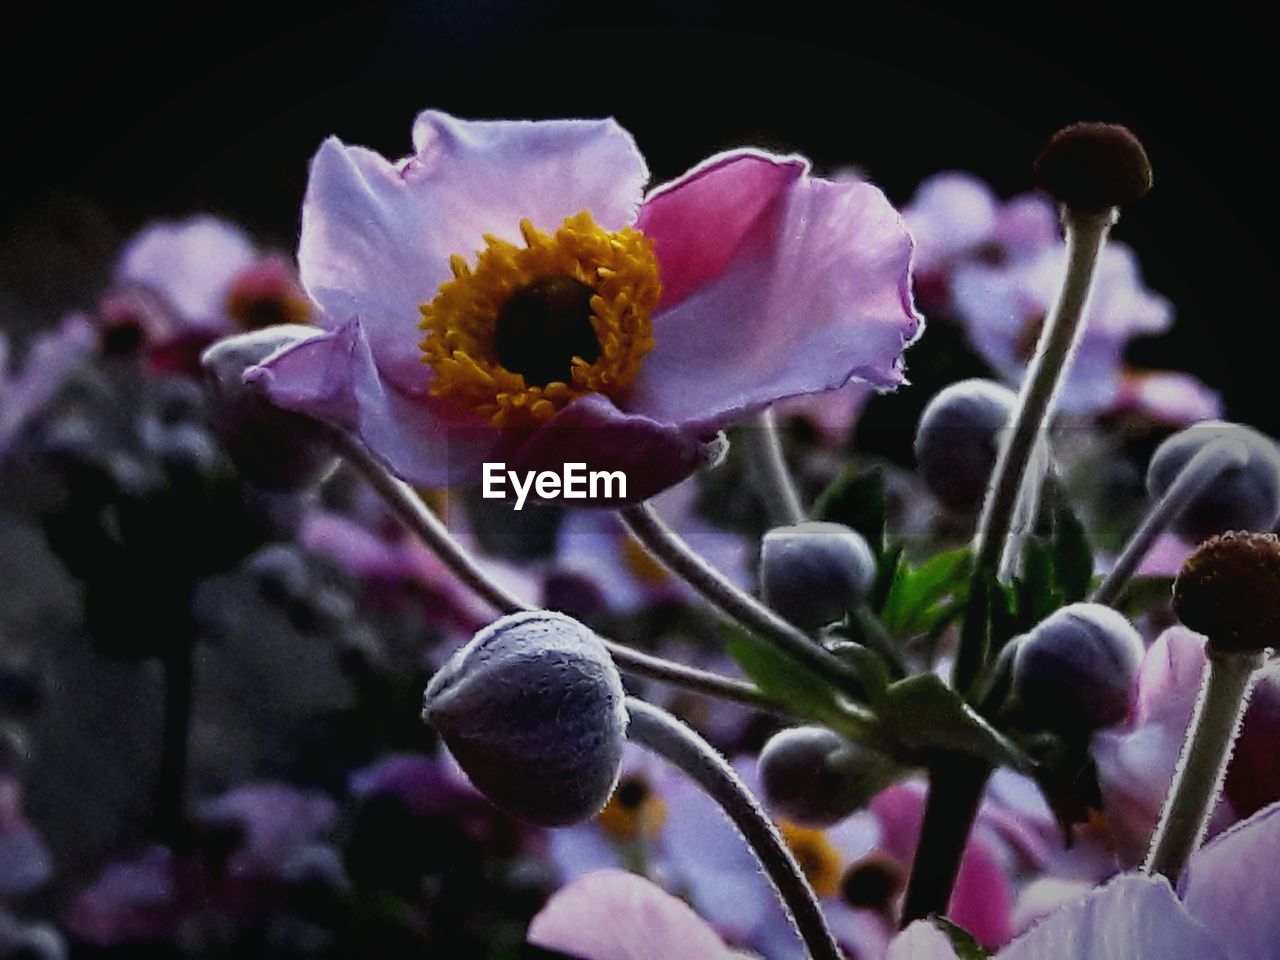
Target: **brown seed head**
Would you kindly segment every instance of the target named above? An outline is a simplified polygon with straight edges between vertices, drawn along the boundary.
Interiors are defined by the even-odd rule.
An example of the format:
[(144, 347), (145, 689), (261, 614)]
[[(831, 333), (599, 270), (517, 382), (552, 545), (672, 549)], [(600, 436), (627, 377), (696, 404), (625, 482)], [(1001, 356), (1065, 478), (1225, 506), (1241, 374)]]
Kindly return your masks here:
[(1152, 187), (1152, 170), (1146, 151), (1135, 135), (1124, 126), (1102, 123), (1077, 123), (1055, 133), (1035, 160), (1034, 166), (1039, 186), (1057, 200), (1072, 209), (1085, 213), (1098, 213), (1142, 197)]
[(1185, 563), (1174, 585), (1174, 610), (1187, 627), (1206, 636), (1211, 649), (1220, 652), (1253, 652), (1280, 645), (1280, 540), (1273, 534), (1229, 532), (1205, 541)]

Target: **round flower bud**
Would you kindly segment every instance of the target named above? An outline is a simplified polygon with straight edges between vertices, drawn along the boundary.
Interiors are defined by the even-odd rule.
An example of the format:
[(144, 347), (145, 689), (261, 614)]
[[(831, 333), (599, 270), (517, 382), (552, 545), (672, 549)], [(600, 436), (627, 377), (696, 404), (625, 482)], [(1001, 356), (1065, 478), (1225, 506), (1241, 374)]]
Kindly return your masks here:
[(1075, 603), (1054, 612), (1020, 639), (1012, 665), (1012, 687), (1026, 716), (1048, 729), (1091, 730), (1116, 724), (1126, 717), (1144, 649), (1140, 634), (1125, 617), (1108, 607), (1091, 603)]
[(1040, 188), (1067, 207), (1085, 213), (1098, 213), (1142, 197), (1152, 187), (1152, 172), (1150, 162), (1141, 143), (1133, 133), (1123, 126), (1103, 123), (1077, 123), (1055, 133), (1035, 160), (1035, 171)]
[(779, 615), (803, 629), (814, 630), (840, 619), (865, 598), (876, 577), (876, 559), (869, 545), (861, 535), (844, 525), (825, 522), (804, 522), (767, 531), (763, 539), (760, 566), (760, 582), (764, 599)]
[(949, 509), (962, 514), (974, 514), (981, 508), (999, 452), (1001, 437), (1018, 399), (1013, 391), (992, 381), (971, 379), (950, 385), (933, 397), (921, 415), (915, 440), (915, 450), (920, 476), (938, 499)]
[(1173, 602), (1175, 612), (1185, 626), (1207, 637), (1210, 649), (1226, 653), (1260, 651), (1280, 644), (1280, 540), (1273, 534), (1228, 532), (1204, 542), (1185, 563), (1175, 582)]
[(281, 350), (319, 335), (317, 328), (294, 325), (281, 325), (223, 339), (206, 350), (201, 360), (214, 404), (214, 426), (219, 438), (242, 476), (250, 483), (269, 489), (302, 489), (319, 482), (336, 465), (336, 459), (322, 426), (309, 418), (274, 406), (261, 391), (243, 381), (244, 372)]
[(768, 741), (760, 754), (758, 768), (765, 800), (773, 811), (798, 825), (820, 829), (834, 825), (867, 805), (871, 798), (892, 779), (894, 767), (883, 756), (844, 739), (825, 727), (805, 726), (782, 730)]
[(497, 806), (522, 819), (549, 827), (583, 822), (604, 808), (618, 779), (627, 722), (621, 678), (601, 640), (585, 626), (564, 614), (538, 611), (510, 614), (484, 628), (440, 669), (427, 686), (423, 716), (438, 732), (473, 784)]
[(1249, 453), (1245, 464), (1227, 469), (1190, 503), (1176, 522), (1177, 533), (1193, 543), (1230, 530), (1270, 531), (1280, 517), (1280, 449), (1270, 438), (1246, 426), (1219, 421), (1207, 421), (1192, 425), (1166, 439), (1157, 449), (1149, 464), (1146, 483), (1150, 496), (1158, 498), (1170, 487), (1187, 463), (1208, 444), (1222, 440), (1237, 441)]

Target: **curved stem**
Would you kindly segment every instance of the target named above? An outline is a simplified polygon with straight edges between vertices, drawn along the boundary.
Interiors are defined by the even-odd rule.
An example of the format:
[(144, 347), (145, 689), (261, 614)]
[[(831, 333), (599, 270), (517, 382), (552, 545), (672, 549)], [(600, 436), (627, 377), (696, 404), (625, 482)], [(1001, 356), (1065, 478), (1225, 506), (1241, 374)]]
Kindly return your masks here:
[(786, 462), (781, 440), (773, 412), (767, 408), (758, 414), (753, 423), (743, 429), (751, 439), (753, 458), (753, 472), (772, 523), (780, 525), (800, 523), (806, 519), (806, 512)]
[(1248, 449), (1238, 441), (1225, 438), (1206, 445), (1189, 460), (1159, 500), (1155, 503), (1123, 549), (1113, 568), (1091, 598), (1095, 603), (1112, 604), (1133, 575), (1159, 535), (1175, 522), (1193, 500), (1226, 470), (1243, 465), (1248, 459)]
[(629, 716), (628, 737), (677, 766), (700, 786), (718, 804), (741, 833), (779, 895), (810, 955), (813, 960), (840, 960), (843, 956), (826, 922), (815, 893), (776, 827), (731, 766), (693, 730), (665, 711), (638, 699), (627, 698)]
[[(1116, 215), (1114, 209), (1101, 214), (1083, 214), (1068, 210), (1065, 215), (1068, 261), (1061, 291), (1044, 325), (1035, 354), (1032, 358), (1006, 438), (999, 454), (975, 539), (971, 597), (985, 597), (988, 579), (999, 570), (1020, 498), (1025, 496), (1025, 476), (1030, 461), (1052, 415), (1055, 400), (1085, 326), (1083, 321), (1099, 256)], [(985, 611), (969, 606), (953, 672), (953, 683), (958, 690), (965, 691), (986, 662)], [(1010, 565), (1016, 565), (1017, 557), (1010, 557)]]
[(1231, 752), (1248, 700), (1249, 689), (1264, 657), (1262, 653), (1214, 653), (1211, 649), (1207, 670), (1168, 798), (1155, 832), (1143, 872), (1162, 874), (1176, 884), (1188, 858), (1200, 845), (1219, 794)]
[[(534, 609), (492, 579), (448, 530), (444, 523), (424, 504), (411, 487), (390, 474), (363, 445), (345, 432), (335, 431), (332, 439), (347, 461), (357, 469), (393, 512), (465, 585), (501, 613), (506, 614)], [(750, 683), (691, 667), (637, 651), (607, 638), (601, 638), (620, 669), (628, 673), (775, 713), (788, 713), (783, 706)]]
[(865, 696), (865, 685), (855, 669), (822, 647), (819, 642), (780, 617), (766, 606), (740, 589), (711, 565), (663, 522), (650, 505), (646, 503), (619, 510), (622, 520), (637, 539), (664, 567), (687, 582), (701, 595), (726, 616), (779, 648), (800, 663), (827, 676), (838, 678), (851, 696)]

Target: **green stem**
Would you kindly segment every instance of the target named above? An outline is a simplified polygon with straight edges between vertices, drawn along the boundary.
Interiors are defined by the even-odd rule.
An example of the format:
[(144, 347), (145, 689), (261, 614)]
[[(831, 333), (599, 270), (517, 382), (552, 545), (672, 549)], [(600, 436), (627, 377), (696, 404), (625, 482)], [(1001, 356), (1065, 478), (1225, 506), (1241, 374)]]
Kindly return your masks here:
[(1264, 653), (1216, 653), (1210, 649), (1208, 667), (1169, 795), (1143, 868), (1145, 873), (1162, 875), (1176, 883), (1189, 857), (1201, 844), (1220, 791), (1230, 755), (1247, 705), (1249, 691)]
[[(1114, 210), (1101, 214), (1084, 214), (1068, 210), (1064, 216), (1067, 244), (1067, 266), (1060, 294), (1047, 318), (1025, 379), (1006, 439), (999, 454), (975, 539), (971, 596), (985, 597), (989, 580), (999, 572), (1020, 498), (1024, 495), (1026, 470), (1051, 418), (1056, 397), (1085, 326), (1084, 319), (1099, 256), (1115, 216)], [(953, 682), (957, 690), (966, 691), (984, 665), (987, 657), (986, 605), (969, 605), (953, 672)], [(1005, 567), (1016, 564), (1017, 558), (1011, 557)]]
[(669, 761), (690, 777), (718, 804), (740, 832), (777, 892), (812, 960), (842, 960), (843, 955), (830, 930), (813, 889), (776, 827), (732, 767), (693, 730), (662, 709), (635, 698), (627, 698), (628, 738)]
[(754, 423), (744, 428), (754, 448), (753, 473), (770, 516), (771, 522), (777, 525), (797, 524), (805, 520), (807, 515), (787, 464), (775, 418), (771, 410), (765, 409), (758, 414)]
[[(404, 525), (437, 556), (463, 584), (501, 613), (508, 614), (535, 609), (492, 579), (458, 541), (454, 539), (443, 522), (424, 504), (411, 487), (390, 474), (362, 444), (345, 432), (333, 431), (332, 440), (347, 462), (359, 472)], [(616, 663), (624, 672), (691, 690), (709, 696), (784, 715), (788, 713), (784, 706), (749, 683), (640, 652), (608, 638), (601, 638)]]
[(825, 676), (838, 679), (851, 695), (861, 697), (866, 693), (865, 685), (858, 671), (823, 647), (819, 642), (780, 617), (766, 606), (739, 588), (722, 573), (713, 567), (663, 522), (650, 505), (646, 503), (620, 510), (619, 515), (627, 527), (652, 556), (667, 569), (685, 581), (725, 616), (777, 647), (796, 661)]
[(1129, 581), (1159, 535), (1164, 532), (1209, 485), (1229, 469), (1243, 465), (1249, 459), (1249, 451), (1238, 441), (1225, 438), (1206, 445), (1189, 460), (1163, 495), (1152, 508), (1124, 547), (1113, 568), (1092, 597), (1093, 602), (1111, 605)]

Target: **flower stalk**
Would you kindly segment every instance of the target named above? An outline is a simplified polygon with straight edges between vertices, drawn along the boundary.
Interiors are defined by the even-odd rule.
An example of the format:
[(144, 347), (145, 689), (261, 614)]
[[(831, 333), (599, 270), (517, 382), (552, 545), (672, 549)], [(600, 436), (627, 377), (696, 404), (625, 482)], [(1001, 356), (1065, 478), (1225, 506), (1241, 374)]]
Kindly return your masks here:
[(772, 410), (766, 409), (758, 414), (754, 422), (743, 431), (750, 439), (750, 444), (753, 448), (753, 474), (772, 523), (776, 525), (786, 525), (799, 523), (806, 519), (806, 512), (786, 461), (777, 422)]
[(1247, 706), (1249, 690), (1265, 655), (1260, 652), (1235, 652), (1215, 651), (1210, 645), (1208, 664), (1186, 742), (1179, 760), (1172, 787), (1153, 837), (1149, 853), (1143, 867), (1144, 873), (1163, 875), (1175, 884), (1189, 857), (1201, 844), (1221, 789), (1227, 766)]
[(865, 685), (857, 670), (825, 649), (817, 640), (783, 619), (763, 604), (739, 588), (711, 565), (663, 522), (650, 505), (646, 503), (618, 511), (628, 529), (653, 557), (672, 573), (682, 578), (721, 613), (777, 647), (798, 662), (841, 683), (851, 696), (865, 697)]
[(674, 764), (692, 779), (719, 805), (741, 833), (777, 892), (812, 960), (841, 960), (843, 955), (828, 926), (813, 889), (776, 827), (761, 806), (729, 764), (693, 730), (664, 710), (635, 698), (628, 698), (626, 702), (629, 717), (628, 738)]
[(1109, 604), (1114, 602), (1131, 578), (1157, 538), (1172, 525), (1194, 500), (1227, 470), (1243, 466), (1249, 459), (1249, 450), (1239, 441), (1225, 438), (1207, 445), (1188, 461), (1175, 480), (1154, 505), (1124, 547), (1113, 568), (1096, 591), (1092, 599), (1096, 603)]
[[(1016, 569), (1020, 559), (1015, 523), (1021, 500), (1038, 498), (1040, 477), (1029, 485), (1028, 472), (1046, 438), (1056, 399), (1084, 331), (1086, 312), (1101, 252), (1118, 212), (1111, 205), (1097, 212), (1065, 205), (1063, 218), (1067, 247), (1067, 265), (1062, 287), (1045, 323), (998, 457), (976, 534), (968, 605), (962, 627), (952, 679), (955, 689), (967, 693), (984, 668), (988, 658), (988, 624), (990, 596), (999, 575)], [(947, 910), (962, 856), (992, 767), (970, 757), (935, 764), (930, 771), (929, 795), (919, 844), (905, 898), (903, 925)]]
[[(450, 570), (461, 582), (501, 613), (508, 614), (535, 609), (490, 577), (460, 543), (452, 537), (444, 523), (424, 504), (411, 487), (395, 477), (355, 438), (343, 431), (332, 430), (332, 441), (350, 465), (358, 471), (393, 512)], [(610, 654), (623, 672), (691, 690), (705, 695), (784, 715), (785, 707), (749, 683), (637, 651), (610, 639), (601, 638)]]

